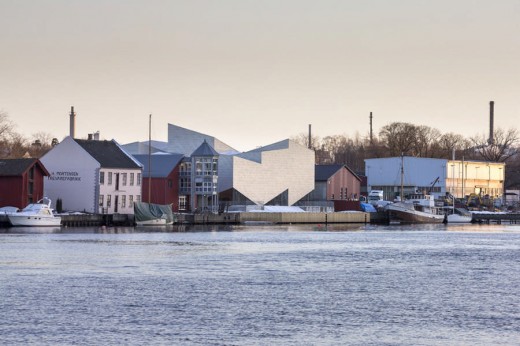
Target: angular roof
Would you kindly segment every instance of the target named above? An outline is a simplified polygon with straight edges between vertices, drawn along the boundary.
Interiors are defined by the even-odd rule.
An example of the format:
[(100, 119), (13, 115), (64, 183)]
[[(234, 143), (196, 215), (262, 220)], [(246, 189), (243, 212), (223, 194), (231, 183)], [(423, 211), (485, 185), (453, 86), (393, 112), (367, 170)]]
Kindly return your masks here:
[[(139, 161), (143, 166), (143, 177), (148, 177), (151, 175), (152, 178), (164, 178), (168, 176), (177, 166), (183, 159), (185, 155), (179, 154), (157, 154), (155, 155), (133, 155), (135, 159)], [(151, 163), (151, 171), (149, 175), (149, 160)]]
[(36, 164), (40, 166), (44, 172), (45, 175), (50, 175), (38, 159), (34, 158), (23, 158), (21, 159), (0, 159), (0, 176), (20, 176), (24, 174), (29, 168)]
[(207, 142), (205, 139), (204, 141), (191, 155), (191, 157), (206, 157), (210, 156), (211, 157), (215, 156), (219, 156), (219, 153), (212, 148)]
[(332, 164), (328, 165), (316, 165), (315, 168), (315, 181), (326, 181), (331, 177), (337, 172), (344, 167), (345, 168), (356, 178), (361, 181), (361, 180), (348, 166), (339, 164)]
[(74, 139), (77, 143), (95, 159), (99, 162), (102, 168), (140, 168), (140, 166), (114, 141), (100, 140), (90, 140)]
[(151, 151), (152, 153), (156, 153), (161, 152), (166, 153), (166, 151), (168, 144), (167, 142), (155, 141), (151, 141), (151, 146), (149, 141), (144, 142), (134, 142), (126, 144), (121, 146), (126, 152), (132, 155), (136, 155), (147, 154)]

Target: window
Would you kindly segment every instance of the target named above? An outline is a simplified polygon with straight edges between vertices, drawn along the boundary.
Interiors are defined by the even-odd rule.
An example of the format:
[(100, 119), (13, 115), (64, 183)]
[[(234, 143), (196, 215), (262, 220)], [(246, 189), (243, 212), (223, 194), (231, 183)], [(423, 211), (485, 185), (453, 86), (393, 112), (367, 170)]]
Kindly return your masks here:
[(100, 195), (99, 198), (99, 206), (102, 207), (104, 206), (104, 195)]
[(141, 184), (141, 173), (137, 173), (137, 185), (140, 186)]
[(133, 207), (133, 195), (129, 195), (129, 207)]
[(109, 172), (108, 175), (108, 185), (112, 185), (112, 172)]
[(126, 208), (126, 195), (122, 195), (121, 198), (121, 206), (122, 208)]
[(107, 195), (107, 198), (106, 203), (107, 201), (106, 205), (108, 209), (109, 208), (111, 207), (111, 195)]
[(103, 185), (104, 185), (104, 182), (105, 172), (100, 172), (100, 184)]
[(127, 173), (122, 173), (122, 185), (125, 186), (127, 185)]
[(138, 195), (136, 197), (136, 202), (141, 202), (141, 197), (142, 196)]
[(179, 196), (179, 209), (182, 210), (186, 210), (187, 208), (187, 197), (185, 196)]
[(134, 184), (134, 173), (130, 173), (130, 186), (133, 186)]

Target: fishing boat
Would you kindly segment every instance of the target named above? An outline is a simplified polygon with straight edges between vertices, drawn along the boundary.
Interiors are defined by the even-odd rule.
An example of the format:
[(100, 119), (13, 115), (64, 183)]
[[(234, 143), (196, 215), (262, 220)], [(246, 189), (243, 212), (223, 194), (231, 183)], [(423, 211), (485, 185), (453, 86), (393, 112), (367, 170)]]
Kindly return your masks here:
[(6, 214), (12, 226), (61, 226), (61, 217), (54, 215), (53, 211), (51, 208), (51, 200), (48, 198), (43, 198), (37, 202), (29, 204), (19, 212)]
[(436, 207), (433, 195), (423, 194), (410, 194), (404, 201), (400, 201), (387, 205), (386, 209), (389, 215), (389, 219), (391, 223), (395, 222), (398, 223), (441, 223), (445, 222), (445, 214), (443, 213), (441, 208)]
[[(408, 195), (406, 199), (401, 199), (394, 203), (389, 204), (384, 208), (388, 212), (389, 222), (392, 223), (441, 223), (445, 222), (446, 215), (443, 213), (441, 208), (435, 206), (434, 196), (426, 193), (415, 193)], [(403, 196), (404, 186), (404, 160), (402, 155), (401, 158), (401, 189), (400, 196)], [(433, 184), (438, 181), (437, 177)]]

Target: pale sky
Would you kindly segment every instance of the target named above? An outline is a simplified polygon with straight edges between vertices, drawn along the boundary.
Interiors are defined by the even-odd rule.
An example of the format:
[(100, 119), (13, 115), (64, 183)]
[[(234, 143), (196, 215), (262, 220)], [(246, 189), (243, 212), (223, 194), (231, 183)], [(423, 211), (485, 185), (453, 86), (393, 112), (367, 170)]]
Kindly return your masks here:
[(19, 132), (28, 137), (39, 131), (47, 132), (61, 140), (69, 133), (69, 110), (74, 105), (76, 112), (76, 138), (86, 138), (87, 134), (99, 131), (102, 139), (115, 139), (121, 144), (148, 140), (148, 114), (153, 114), (152, 138), (166, 141), (168, 122), (211, 135), (242, 151), (269, 144), (307, 131), (311, 123), (314, 136), (369, 134), (369, 113), (374, 112), (374, 132), (392, 121), (410, 122), (468, 136), (489, 133), (489, 101), (495, 101), (495, 128), (517, 128), (520, 111), (520, 0), (426, 0), (336, 0), (188, 0), (184, 1), (78, 0), (0, 0), (0, 110), (7, 113)]

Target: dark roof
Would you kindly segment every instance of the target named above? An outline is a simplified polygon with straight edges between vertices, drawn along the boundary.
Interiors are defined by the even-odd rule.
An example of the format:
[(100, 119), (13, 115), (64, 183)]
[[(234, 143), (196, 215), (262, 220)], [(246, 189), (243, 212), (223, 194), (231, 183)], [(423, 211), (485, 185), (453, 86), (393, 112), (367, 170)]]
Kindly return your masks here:
[(38, 164), (44, 171), (45, 175), (50, 175), (47, 171), (39, 161), (38, 159), (34, 158), (23, 158), (21, 159), (0, 159), (0, 176), (20, 176), (24, 174), (29, 168), (36, 164)]
[(361, 181), (361, 180), (348, 166), (339, 164), (332, 164), (330, 165), (315, 165), (315, 181), (326, 181), (342, 168), (344, 167), (356, 178)]
[(218, 152), (216, 152), (204, 139), (204, 141), (191, 155), (192, 157), (197, 156), (195, 157), (219, 156)]
[(152, 178), (163, 178), (168, 176), (183, 159), (185, 155), (179, 154), (158, 154), (154, 155), (133, 155), (136, 160), (143, 164), (143, 177), (149, 177), (149, 169), (148, 165), (150, 159), (151, 162), (151, 174), (150, 174)]
[(140, 168), (140, 166), (128, 155), (123, 151), (115, 141), (99, 140), (88, 140), (74, 139), (77, 143), (95, 159), (99, 162), (102, 168)]
[(344, 166), (343, 165), (335, 164), (333, 165), (315, 165), (315, 181), (326, 181), (340, 169)]

